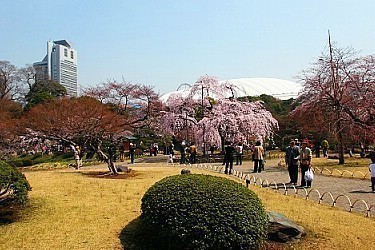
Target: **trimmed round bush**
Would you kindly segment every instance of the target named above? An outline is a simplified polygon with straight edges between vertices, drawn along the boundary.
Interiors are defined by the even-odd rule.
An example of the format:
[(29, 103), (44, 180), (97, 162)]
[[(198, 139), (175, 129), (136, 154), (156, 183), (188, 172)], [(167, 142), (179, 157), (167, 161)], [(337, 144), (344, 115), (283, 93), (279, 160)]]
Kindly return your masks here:
[(234, 181), (224, 178), (207, 175), (193, 174), (187, 174), (168, 177), (158, 182), (149, 189), (142, 198), (142, 222), (155, 230), (160, 247), (167, 249), (257, 249), (261, 247), (267, 235), (268, 223), (268, 218), (261, 201), (253, 191)]
[(0, 160), (0, 207), (9, 206), (14, 204), (17, 205), (25, 205), (27, 201), (27, 196), (28, 192), (31, 188), (25, 176), (14, 167)]

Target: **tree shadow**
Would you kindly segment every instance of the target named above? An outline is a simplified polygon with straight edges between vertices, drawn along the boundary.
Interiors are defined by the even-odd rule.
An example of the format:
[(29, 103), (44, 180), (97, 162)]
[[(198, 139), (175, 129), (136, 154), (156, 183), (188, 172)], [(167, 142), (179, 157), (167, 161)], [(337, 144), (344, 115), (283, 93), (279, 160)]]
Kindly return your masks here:
[(353, 190), (348, 193), (373, 193), (373, 191), (358, 190)]
[(18, 207), (14, 208), (5, 207), (1, 208), (0, 209), (0, 226), (3, 225), (10, 224), (18, 220), (19, 220), (19, 209)]
[(124, 249), (151, 250), (151, 249), (156, 250), (161, 250), (166, 248), (161, 245), (160, 238), (155, 230), (154, 230), (144, 222), (142, 220), (140, 216), (130, 222), (121, 232), (119, 236), (120, 241)]

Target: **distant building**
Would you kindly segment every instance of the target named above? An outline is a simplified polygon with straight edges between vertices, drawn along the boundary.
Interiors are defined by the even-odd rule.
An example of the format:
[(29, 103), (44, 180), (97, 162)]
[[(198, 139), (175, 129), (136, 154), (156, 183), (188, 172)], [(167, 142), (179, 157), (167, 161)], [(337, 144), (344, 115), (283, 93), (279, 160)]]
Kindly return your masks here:
[(71, 43), (65, 40), (61, 40), (59, 41), (47, 41), (47, 54), (41, 62), (37, 62), (32, 65), (36, 71), (36, 81), (45, 80), (54, 80), (58, 82), (65, 87), (69, 96), (78, 96), (77, 67), (77, 51), (73, 49)]

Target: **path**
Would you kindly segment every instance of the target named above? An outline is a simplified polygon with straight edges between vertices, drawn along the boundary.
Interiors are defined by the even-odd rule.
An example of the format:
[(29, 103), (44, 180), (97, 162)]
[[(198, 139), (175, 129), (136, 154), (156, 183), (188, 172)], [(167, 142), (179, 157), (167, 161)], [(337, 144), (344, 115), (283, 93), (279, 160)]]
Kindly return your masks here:
[[(334, 198), (341, 195), (345, 195), (349, 197), (352, 203), (356, 200), (365, 200), (368, 206), (375, 205), (375, 193), (371, 192), (370, 180), (365, 180), (350, 178), (331, 177), (319, 174), (315, 174), (313, 183), (312, 184), (312, 189), (318, 190), (321, 195), (326, 192), (330, 192)], [(286, 168), (277, 166), (277, 160), (271, 160), (267, 162), (266, 171), (259, 173), (252, 173), (253, 165), (252, 167), (252, 162), (247, 162), (242, 166), (234, 166), (234, 170), (240, 171), (256, 178), (265, 179), (269, 182), (284, 183), (289, 183), (289, 177)], [(345, 197), (341, 197), (335, 206), (341, 207), (347, 210), (350, 208), (349, 203)], [(353, 210), (359, 210), (363, 211), (366, 210), (365, 206), (363, 202), (357, 202)], [(317, 192), (312, 192), (311, 196), (314, 196), (310, 199), (318, 201), (319, 197)], [(328, 195), (323, 198), (323, 203), (332, 204)], [(293, 189), (289, 187), (288, 189), (288, 193), (294, 193)], [(371, 215), (375, 216), (375, 208), (372, 208)], [(305, 195), (303, 191), (298, 190), (298, 194)], [(299, 176), (299, 183), (300, 185), (300, 174)]]

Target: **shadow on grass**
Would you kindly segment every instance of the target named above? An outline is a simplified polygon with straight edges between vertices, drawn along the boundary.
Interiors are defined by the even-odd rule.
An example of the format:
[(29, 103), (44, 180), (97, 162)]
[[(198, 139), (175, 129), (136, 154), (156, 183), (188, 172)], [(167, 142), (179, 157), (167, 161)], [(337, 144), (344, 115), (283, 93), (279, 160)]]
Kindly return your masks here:
[[(139, 216), (128, 224), (120, 233), (119, 238), (124, 249), (135, 250), (159, 250), (174, 249), (178, 250), (189, 249), (191, 248), (182, 248), (175, 245), (171, 244), (171, 242), (167, 243), (162, 241), (162, 237), (158, 231), (152, 229), (143, 222)], [(282, 243), (270, 241), (268, 242), (266, 241), (264, 246), (259, 249), (264, 250), (280, 250), (289, 249), (294, 249), (292, 244), (286, 243)]]
[(5, 208), (0, 208), (0, 226), (3, 225), (10, 224), (14, 222), (19, 220), (19, 207), (13, 207), (11, 208), (7, 207), (3, 207)]
[(158, 250), (165, 249), (165, 247), (161, 246), (160, 238), (154, 230), (153, 230), (144, 223), (139, 216), (128, 224), (121, 232), (119, 238), (124, 249), (153, 249)]
[(93, 171), (81, 172), (82, 175), (94, 178), (113, 179), (126, 179), (135, 177), (139, 175), (141, 175), (132, 169), (130, 172), (120, 172), (116, 175), (113, 175), (111, 172), (107, 171)]

